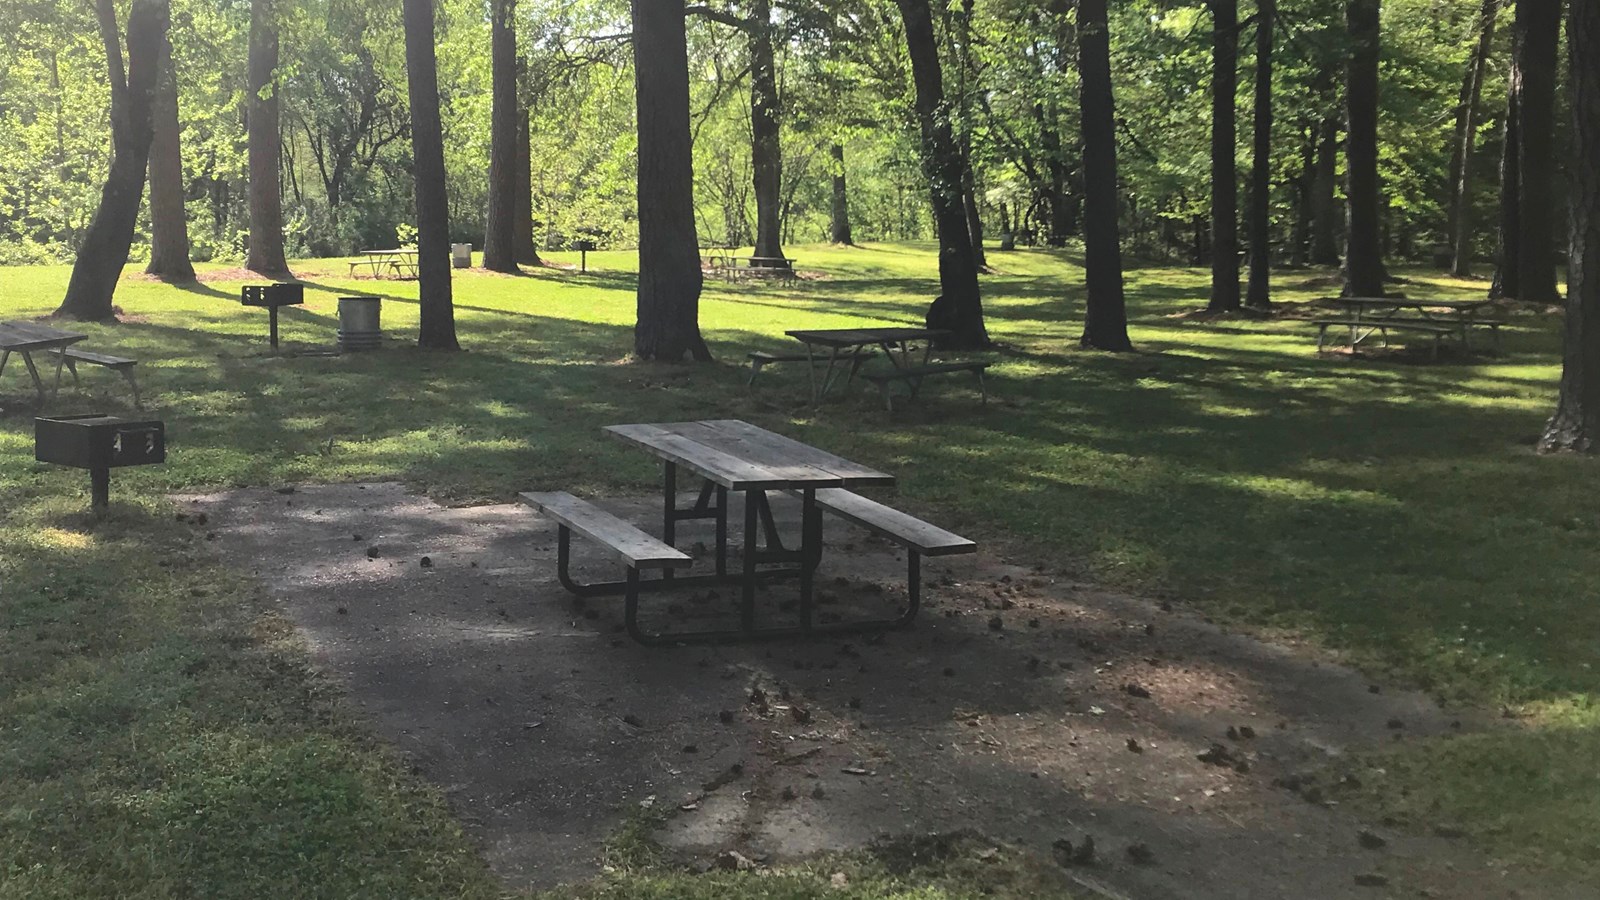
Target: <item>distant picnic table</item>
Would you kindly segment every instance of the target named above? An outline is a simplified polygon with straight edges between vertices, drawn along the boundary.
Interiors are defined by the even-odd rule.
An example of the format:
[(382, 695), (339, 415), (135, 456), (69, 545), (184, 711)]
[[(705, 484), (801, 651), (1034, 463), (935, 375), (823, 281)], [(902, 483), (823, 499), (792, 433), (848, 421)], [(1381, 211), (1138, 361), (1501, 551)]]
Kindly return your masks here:
[(405, 277), (414, 278), (418, 277), (417, 266), (418, 251), (407, 249), (390, 249), (388, 250), (367, 250), (359, 251), (360, 259), (349, 261), (349, 274), (354, 275), (357, 269), (364, 266), (369, 268), (372, 278), (382, 277), (381, 273), (387, 272), (398, 278)]
[[(1462, 300), (1386, 297), (1330, 297), (1326, 302), (1343, 308), (1345, 317), (1338, 319), (1316, 319), (1313, 323), (1319, 327), (1318, 349), (1322, 350), (1329, 328), (1349, 329), (1349, 344), (1352, 351), (1375, 334), (1381, 336), (1386, 346), (1388, 330), (1407, 330), (1431, 336), (1435, 356), (1442, 338), (1454, 335), (1461, 341), (1463, 349), (1470, 349), (1471, 333), (1474, 328), (1490, 329), (1495, 350), (1499, 348), (1499, 328), (1506, 323), (1499, 320), (1479, 317), (1479, 312), (1493, 303), (1487, 299)], [(1411, 315), (1401, 315), (1402, 311), (1410, 311)]]
[(714, 249), (702, 250), (702, 263), (712, 274), (733, 281), (749, 278), (775, 278), (788, 282), (797, 277), (792, 260), (784, 257), (746, 256), (734, 255), (731, 250)]
[[(14, 321), (0, 322), (0, 374), (4, 371), (6, 365), (13, 352), (20, 355), (38, 393), (40, 404), (45, 402), (47, 395), (46, 389), (32, 356), (35, 351), (64, 351), (68, 346), (87, 338), (86, 334), (67, 331), (30, 322)], [(57, 352), (53, 393), (59, 390), (62, 370), (66, 361), (66, 353)]]
[[(872, 348), (881, 348), (895, 370), (911, 370), (911, 342), (923, 341), (922, 365), (928, 364), (933, 340), (949, 334), (947, 330), (905, 327), (868, 327), (862, 328), (812, 330), (805, 329), (790, 330), (785, 333), (804, 344), (810, 371), (813, 401), (820, 402), (842, 375), (848, 384), (865, 361), (873, 355)], [(825, 358), (827, 365), (819, 382), (815, 371)], [(848, 364), (845, 370), (836, 369), (839, 362)]]
[[(558, 573), (562, 585), (579, 596), (625, 595), (625, 625), (634, 639), (650, 644), (880, 630), (908, 624), (918, 612), (921, 595), (920, 557), (973, 552), (975, 543), (848, 490), (853, 487), (894, 485), (895, 477), (738, 419), (653, 424), (625, 424), (605, 427), (604, 433), (659, 458), (664, 464), (662, 538), (658, 540), (623, 520), (565, 492), (525, 493), (522, 500), (559, 522)], [(814, 624), (814, 575), (823, 555), (823, 509), (904, 546), (908, 559), (907, 608), (891, 619)], [(736, 630), (661, 633), (642, 630), (637, 620), (638, 596), (644, 590), (735, 584), (739, 589), (740, 627)], [(625, 563), (628, 577), (622, 582), (579, 584), (570, 575), (570, 533), (575, 531), (608, 549)], [(758, 585), (777, 577), (799, 578), (799, 627), (758, 627), (754, 611)], [(675, 547), (679, 521), (715, 520), (715, 574), (677, 576), (674, 570), (688, 567), (693, 560)], [(769, 493), (793, 494), (803, 504), (798, 546), (786, 547), (772, 511)], [(729, 493), (743, 493), (743, 547), (738, 574), (728, 573)], [(680, 468), (703, 480), (697, 501), (689, 508), (679, 507), (678, 476)], [(644, 582), (638, 577), (641, 569), (661, 569), (660, 577)]]

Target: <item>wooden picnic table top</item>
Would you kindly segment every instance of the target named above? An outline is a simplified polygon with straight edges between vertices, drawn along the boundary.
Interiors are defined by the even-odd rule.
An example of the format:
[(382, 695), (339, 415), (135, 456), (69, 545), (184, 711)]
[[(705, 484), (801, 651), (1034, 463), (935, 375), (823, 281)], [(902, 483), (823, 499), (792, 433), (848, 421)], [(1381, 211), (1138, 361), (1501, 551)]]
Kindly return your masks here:
[(894, 485), (894, 476), (867, 467), (779, 434), (739, 420), (709, 420), (692, 422), (612, 425), (602, 429), (610, 435), (640, 447), (670, 463), (683, 466), (732, 491), (770, 490)]
[(375, 256), (416, 256), (419, 251), (412, 249), (393, 249), (389, 250), (364, 250), (358, 251), (358, 255)]
[(905, 327), (882, 327), (876, 328), (827, 329), (821, 330), (788, 330), (786, 334), (804, 343), (832, 347), (848, 347), (895, 343), (917, 340), (927, 340), (948, 335), (949, 330)]
[(87, 338), (86, 334), (67, 331), (30, 322), (12, 321), (0, 322), (0, 350), (7, 350), (15, 352), (26, 352), (37, 349), (47, 349), (67, 346)]
[(1447, 299), (1406, 298), (1355, 297), (1330, 297), (1330, 302), (1351, 307), (1402, 308), (1414, 309), (1435, 308), (1459, 311), (1471, 311), (1490, 305), (1493, 301), (1486, 298), (1474, 300)]

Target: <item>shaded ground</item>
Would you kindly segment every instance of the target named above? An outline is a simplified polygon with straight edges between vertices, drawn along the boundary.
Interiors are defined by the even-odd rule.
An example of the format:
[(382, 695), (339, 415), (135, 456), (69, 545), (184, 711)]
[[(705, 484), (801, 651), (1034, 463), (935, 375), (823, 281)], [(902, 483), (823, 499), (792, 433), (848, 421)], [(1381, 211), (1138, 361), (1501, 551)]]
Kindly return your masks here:
[[(1367, 832), (1300, 777), (1340, 750), (1464, 727), (1419, 695), (1384, 690), (1311, 654), (1230, 635), (1180, 612), (1104, 592), (986, 554), (928, 564), (929, 606), (915, 629), (883, 638), (672, 649), (643, 649), (620, 633), (620, 600), (578, 604), (556, 584), (554, 526), (522, 506), (445, 509), (389, 483), (246, 490), (184, 499), (186, 509), (206, 515), (220, 553), (233, 566), (258, 575), (305, 634), (315, 660), (338, 679), (379, 730), (443, 788), (496, 869), (513, 886), (544, 886), (592, 875), (599, 843), (641, 806), (669, 813), (660, 841), (694, 860), (732, 849), (759, 860), (858, 846), (880, 835), (969, 829), (1052, 856), (1093, 838), (1093, 860), (1069, 867), (1079, 885), (1114, 897), (1520, 896), (1585, 896), (1548, 884), (1530, 885), (1450, 839)], [(830, 521), (830, 551), (820, 572), (828, 615), (876, 614), (904, 599), (904, 566), (893, 547)], [(647, 597), (659, 623), (722, 616), (731, 609), (728, 595), (701, 591)], [(658, 499), (607, 504), (636, 521), (652, 521)], [(606, 580), (617, 573), (578, 541), (580, 570)], [(769, 596), (773, 616), (793, 590), (779, 586)], [(710, 538), (688, 527), (682, 545)]]

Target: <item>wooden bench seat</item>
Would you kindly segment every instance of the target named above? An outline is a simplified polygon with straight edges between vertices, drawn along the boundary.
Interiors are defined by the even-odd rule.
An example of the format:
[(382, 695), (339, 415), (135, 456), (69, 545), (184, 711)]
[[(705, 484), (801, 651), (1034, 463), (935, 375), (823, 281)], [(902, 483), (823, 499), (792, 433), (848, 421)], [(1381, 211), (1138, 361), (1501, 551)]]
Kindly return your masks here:
[[(625, 624), (630, 635), (642, 644), (657, 645), (674, 642), (670, 636), (643, 632), (638, 623), (638, 610), (641, 585), (639, 574), (642, 569), (663, 570), (663, 578), (673, 570), (689, 568), (693, 561), (691, 557), (612, 514), (567, 492), (528, 492), (519, 494), (521, 501), (558, 522), (558, 577), (564, 588), (581, 598), (617, 593), (620, 587), (625, 599)], [(621, 560), (627, 570), (624, 582), (578, 584), (570, 574), (571, 534), (575, 531), (585, 536)]]
[[(751, 372), (746, 385), (752, 385), (757, 375), (764, 366), (772, 364), (796, 362), (811, 362), (815, 365), (826, 365), (829, 361), (827, 356), (812, 357), (809, 353), (792, 353), (782, 354), (763, 351), (751, 351), (748, 355), (751, 365)], [(851, 375), (853, 376), (860, 366), (876, 355), (876, 350), (865, 350), (859, 353), (840, 358), (850, 359), (852, 367)]]
[(844, 488), (827, 488), (814, 491), (815, 502), (817, 506), (905, 548), (907, 552), (908, 607), (897, 619), (882, 623), (886, 627), (904, 627), (912, 622), (921, 606), (921, 560), (923, 556), (946, 556), (977, 552), (976, 543), (925, 521)]
[(1463, 333), (1464, 329), (1459, 325), (1451, 325), (1435, 320), (1384, 317), (1380, 318), (1370, 318), (1316, 319), (1311, 322), (1319, 328), (1317, 349), (1319, 353), (1324, 351), (1328, 329), (1336, 327), (1351, 329), (1351, 350), (1363, 338), (1355, 333), (1363, 328), (1379, 331), (1383, 337), (1384, 347), (1388, 346), (1388, 331), (1393, 330), (1409, 330), (1432, 337), (1432, 357), (1437, 359), (1443, 337)]
[(983, 372), (992, 364), (985, 361), (949, 361), (863, 374), (862, 377), (878, 386), (884, 399), (886, 409), (893, 411), (892, 385), (897, 382), (905, 382), (909, 388), (908, 399), (914, 399), (920, 391), (923, 382), (928, 376), (961, 372), (972, 372), (976, 378), (983, 402), (986, 406), (987, 394)]
[(120, 373), (128, 383), (132, 392), (135, 408), (143, 409), (139, 388), (133, 370), (137, 364), (137, 360), (93, 352), (72, 347), (50, 351), (62, 357), (63, 362), (73, 378), (75, 387), (80, 383), (76, 363), (84, 363), (104, 367)]

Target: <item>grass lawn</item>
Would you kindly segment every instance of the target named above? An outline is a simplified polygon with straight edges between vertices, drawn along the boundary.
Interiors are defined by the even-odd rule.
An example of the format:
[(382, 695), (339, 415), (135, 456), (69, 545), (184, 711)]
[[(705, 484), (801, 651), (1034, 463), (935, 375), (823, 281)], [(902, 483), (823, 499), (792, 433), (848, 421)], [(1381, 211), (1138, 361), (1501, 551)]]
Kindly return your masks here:
[[(424, 353), (398, 342), (382, 353), (348, 357), (267, 355), (265, 312), (240, 308), (236, 275), (202, 267), (202, 283), (177, 288), (130, 275), (117, 292), (125, 323), (90, 327), (85, 347), (137, 357), (151, 412), (168, 422), (170, 462), (115, 474), (111, 518), (87, 520), (87, 475), (33, 464), (27, 386), (19, 370), (0, 377), (0, 556), (0, 896), (469, 896), (498, 890), (433, 792), (342, 718), (334, 692), (308, 672), (292, 636), (248, 585), (211, 561), (202, 523), (178, 520), (163, 493), (194, 487), (399, 478), (452, 502), (507, 501), (519, 490), (644, 491), (655, 483), (650, 460), (598, 435), (604, 423), (742, 417), (900, 474), (900, 502), (956, 530), (1107, 583), (1173, 598), (1220, 619), (1337, 649), (1376, 675), (1424, 687), (1454, 706), (1516, 716), (1485, 732), (1430, 744), (1412, 742), (1347, 764), (1375, 772), (1353, 798), (1403, 822), (1465, 829), (1495, 854), (1592, 873), (1600, 852), (1600, 643), (1600, 470), (1594, 460), (1535, 456), (1530, 445), (1555, 400), (1559, 317), (1516, 315), (1502, 356), (1444, 360), (1317, 358), (1312, 328), (1296, 320), (1207, 322), (1177, 314), (1203, 306), (1208, 274), (1182, 268), (1129, 271), (1134, 355), (1081, 352), (1082, 273), (1071, 253), (992, 254), (1002, 272), (984, 280), (990, 333), (1008, 348), (996, 354), (986, 409), (962, 378), (930, 384), (925, 401), (888, 419), (865, 391), (811, 410), (801, 369), (773, 366), (746, 392), (744, 351), (788, 348), (787, 328), (918, 322), (937, 282), (930, 246), (797, 247), (797, 267), (830, 275), (791, 286), (708, 283), (700, 318), (717, 366), (631, 365), (632, 254), (590, 253), (591, 276), (546, 269), (524, 278), (460, 271), (454, 286), (464, 354)], [(338, 295), (383, 294), (389, 333), (414, 337), (416, 284), (346, 279), (342, 260), (298, 262), (308, 304), (282, 313), (289, 347), (332, 343)], [(965, 896), (967, 881), (866, 856), (853, 860), (858, 896)], [(47, 314), (65, 291), (68, 267), (0, 269), (0, 319)], [(723, 889), (633, 866), (589, 889), (690, 897)], [(65, 392), (52, 412), (127, 409), (119, 378), (87, 367), (84, 393)], [(1327, 272), (1286, 272), (1276, 284), (1279, 301), (1303, 301), (1329, 292)], [(1485, 286), (1413, 273), (1412, 294), (1477, 295)], [(801, 869), (791, 877), (827, 889), (826, 877)]]

